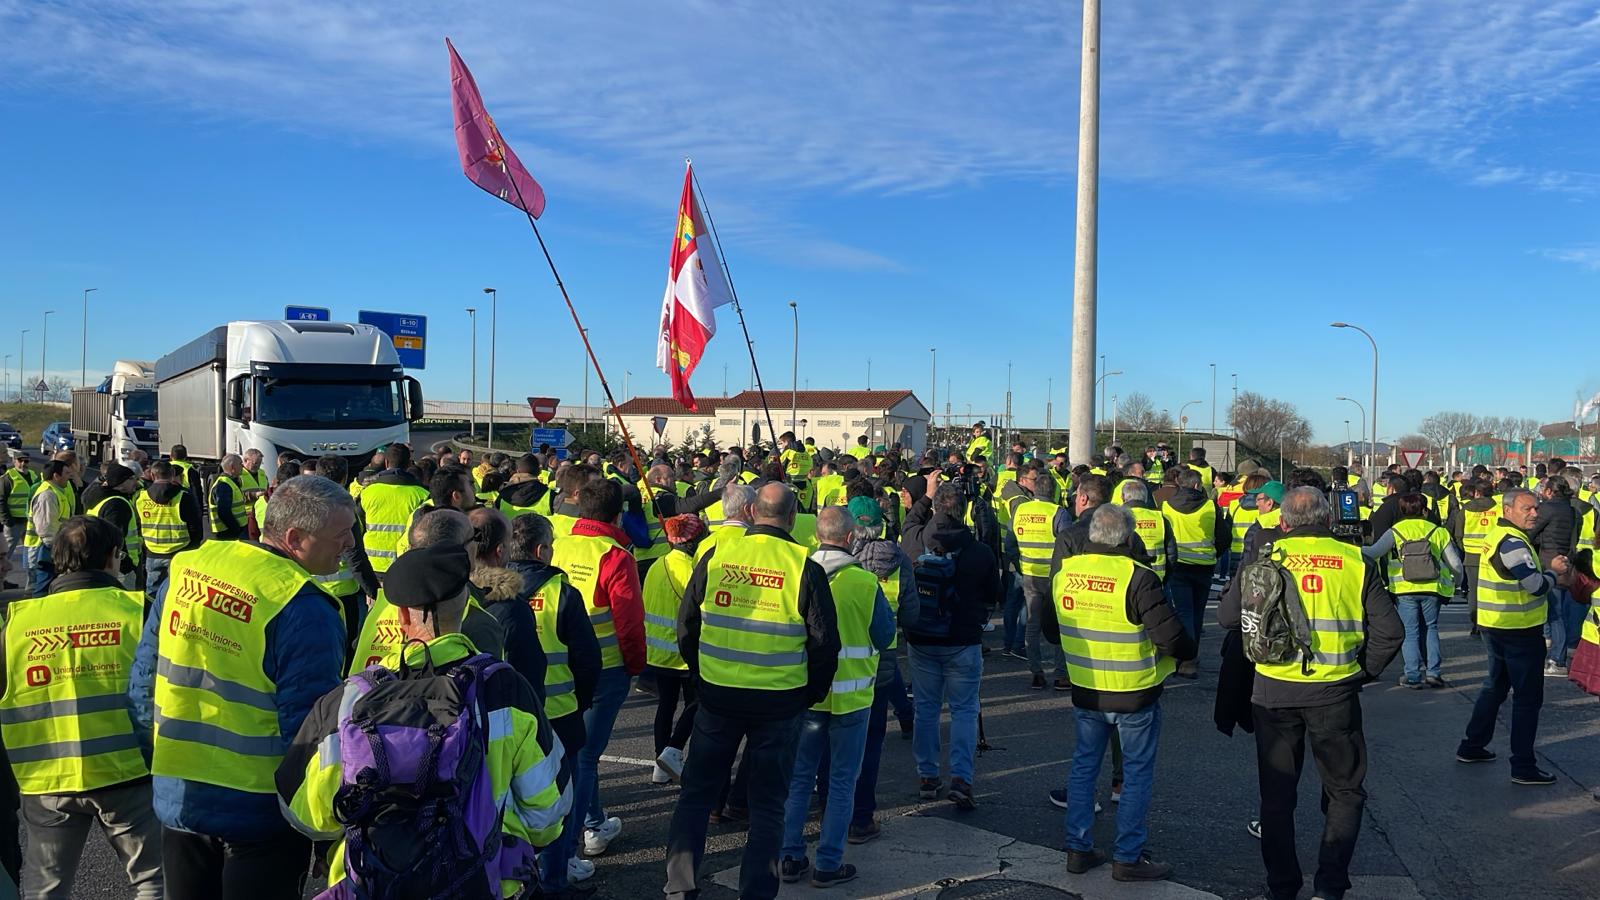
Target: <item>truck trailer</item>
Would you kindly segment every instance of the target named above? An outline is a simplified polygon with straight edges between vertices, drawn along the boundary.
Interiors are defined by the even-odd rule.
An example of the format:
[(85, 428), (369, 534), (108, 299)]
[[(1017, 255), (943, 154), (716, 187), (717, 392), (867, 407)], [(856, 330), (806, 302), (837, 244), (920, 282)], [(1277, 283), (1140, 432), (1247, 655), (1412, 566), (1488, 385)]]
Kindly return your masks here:
[(100, 466), (112, 461), (126, 463), (131, 459), (135, 450), (141, 450), (154, 459), (158, 451), (158, 407), (154, 364), (147, 361), (119, 360), (98, 387), (72, 390), (70, 425), (78, 452), (86, 457), (89, 465)]
[(409, 422), (424, 415), (420, 383), (403, 373), (391, 337), (371, 325), (320, 321), (237, 321), (216, 327), (156, 361), (155, 376), (162, 415), (159, 450), (169, 456), (173, 445), (184, 444), (189, 458), (209, 478), (225, 455), (255, 449), (263, 454), (263, 471), (272, 475), (282, 454), (313, 458), (331, 454), (346, 458), (352, 474), (367, 465), (374, 451), (390, 443), (409, 441)]

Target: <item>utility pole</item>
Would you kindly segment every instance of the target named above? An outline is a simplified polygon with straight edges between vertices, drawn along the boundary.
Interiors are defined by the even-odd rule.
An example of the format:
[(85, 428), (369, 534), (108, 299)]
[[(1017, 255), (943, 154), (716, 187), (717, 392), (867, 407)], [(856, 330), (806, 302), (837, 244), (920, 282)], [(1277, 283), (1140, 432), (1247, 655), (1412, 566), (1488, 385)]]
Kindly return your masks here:
[(491, 342), (489, 384), (488, 429), (487, 441), (489, 449), (494, 450), (495, 404), (496, 400), (495, 393), (497, 331), (497, 289), (490, 287), (485, 287), (482, 292), (491, 295)]
[(1069, 459), (1072, 464), (1087, 463), (1094, 452), (1094, 364), (1097, 334), (1096, 316), (1099, 110), (1100, 0), (1084, 0), (1081, 40), (1080, 102), (1071, 374), (1069, 432)]
[(87, 386), (86, 375), (86, 346), (87, 324), (87, 310), (88, 294), (97, 291), (97, 287), (83, 290), (83, 315), (82, 342), (80, 366), (80, 386)]
[(20, 338), (19, 377), (17, 395), (18, 403), (24, 399), (26, 392), (26, 336), (31, 329), (22, 329)]
[[(43, 327), (41, 345), (41, 371), (39, 383), (47, 385), (46, 374), (46, 364), (48, 345), (48, 316), (53, 314), (54, 310), (48, 310), (43, 313)], [(41, 402), (43, 399), (44, 391), (39, 392)]]
[(476, 308), (468, 307), (464, 309), (469, 315), (471, 326), (471, 408), (470, 425), (472, 437), (476, 440), (477, 411), (476, 400), (476, 373), (477, 369), (476, 344)]
[(1047, 436), (1044, 450), (1048, 453), (1053, 442), (1052, 416), (1053, 384), (1053, 376), (1047, 379), (1047, 400), (1045, 421)]
[[(791, 390), (791, 418), (789, 424), (789, 430), (794, 430), (797, 426), (798, 358), (798, 310), (796, 301), (788, 301), (793, 315), (793, 344)], [(773, 436), (775, 441), (777, 436)]]

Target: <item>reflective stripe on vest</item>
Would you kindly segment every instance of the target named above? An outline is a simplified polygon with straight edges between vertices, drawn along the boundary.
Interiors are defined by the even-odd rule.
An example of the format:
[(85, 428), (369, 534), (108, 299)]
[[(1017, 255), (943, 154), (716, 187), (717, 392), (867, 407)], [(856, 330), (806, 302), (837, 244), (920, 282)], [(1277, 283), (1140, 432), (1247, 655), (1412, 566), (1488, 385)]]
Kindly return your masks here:
[[(898, 622), (899, 599), (901, 587), (900, 568), (896, 567), (885, 576), (878, 579), (880, 589), (884, 594), (894, 616)], [(898, 629), (889, 646), (889, 650), (895, 650), (898, 646)]]
[(1216, 564), (1215, 533), (1216, 506), (1210, 503), (1202, 503), (1197, 510), (1187, 513), (1178, 511), (1168, 502), (1163, 502), (1162, 511), (1174, 536), (1177, 563), (1210, 566)]
[(834, 598), (841, 646), (835, 675), (828, 695), (810, 709), (840, 715), (866, 709), (872, 705), (879, 654), (871, 643), (870, 626), (879, 591), (878, 578), (857, 564), (850, 564), (836, 571), (828, 578)]
[(410, 523), (414, 512), (428, 500), (428, 490), (418, 485), (390, 484), (375, 481), (367, 485), (362, 491), (358, 501), (364, 513), (363, 546), (376, 572), (385, 572), (398, 556), (398, 548), (402, 535)]
[(1103, 691), (1132, 692), (1157, 686), (1176, 669), (1174, 659), (1160, 655), (1142, 626), (1127, 620), (1127, 593), (1135, 570), (1146, 568), (1126, 557), (1108, 554), (1088, 553), (1066, 558), (1052, 580), (1052, 594), (1063, 652), (1072, 684)]
[[(642, 507), (648, 535), (652, 543), (648, 548), (633, 548), (632, 552), (635, 559), (639, 561), (655, 560), (665, 556), (672, 547), (667, 540), (662, 523), (655, 509), (655, 504), (651, 498), (658, 492), (641, 482)], [(663, 489), (658, 493), (669, 494), (667, 490)]]
[(1525, 533), (1511, 526), (1496, 522), (1487, 533), (1484, 543), (1484, 552), (1479, 556), (1477, 574), (1477, 623), (1483, 627), (1502, 629), (1525, 629), (1543, 625), (1547, 618), (1547, 597), (1532, 595), (1500, 568), (1498, 549), (1504, 539), (1511, 538), (1523, 544), (1533, 565), (1539, 567), (1538, 557)]
[(608, 536), (571, 534), (557, 541), (550, 564), (561, 569), (583, 598), (587, 612), (601, 650), (603, 668), (621, 667), (623, 663), (610, 608), (596, 606), (594, 597), (601, 563), (605, 555), (613, 549), (623, 549), (617, 541)]
[(1281, 537), (1274, 546), (1283, 554), (1282, 563), (1297, 580), (1299, 597), (1311, 627), (1311, 657), (1304, 664), (1299, 661), (1281, 664), (1256, 664), (1257, 674), (1277, 680), (1300, 683), (1334, 683), (1362, 673), (1359, 658), (1364, 642), (1362, 590), (1365, 564), (1359, 548), (1330, 537)]
[(0, 707), (0, 733), (21, 793), (29, 795), (79, 793), (131, 781), (149, 773), (129, 716), (126, 691), (142, 626), (144, 595), (114, 587), (99, 587), (11, 601), (7, 615), (5, 653), (8, 681)]
[(1246, 508), (1240, 500), (1235, 500), (1230, 505), (1231, 540), (1230, 547), (1230, 552), (1234, 554), (1242, 554), (1244, 550), (1244, 539), (1250, 527), (1258, 518), (1260, 514), (1254, 507)]
[(212, 486), (212, 497), (208, 505), (212, 534), (215, 535), (224, 528), (219, 511), (216, 506), (215, 488), (219, 484), (227, 485), (231, 492), (231, 511), (234, 519), (243, 526), (245, 522), (247, 513), (247, 507), (242, 488), (238, 481), (226, 475), (218, 475)]
[(156, 501), (146, 492), (141, 492), (137, 497), (135, 505), (138, 516), (140, 534), (146, 551), (151, 554), (170, 555), (186, 548), (189, 543), (189, 530), (181, 516), (182, 493), (175, 494), (172, 499), (164, 503)]
[(238, 481), (239, 486), (247, 491), (265, 491), (268, 486), (268, 479), (265, 473), (259, 469), (253, 474), (245, 467), (241, 471)]
[(1475, 510), (1463, 509), (1463, 522), (1462, 547), (1465, 554), (1471, 556), (1480, 556), (1484, 551), (1485, 539), (1500, 517), (1501, 503), (1496, 497), (1490, 508), (1483, 510)]
[(174, 557), (164, 601), (154, 693), (155, 715), (152, 774), (202, 782), (251, 793), (275, 794), (274, 776), (287, 743), (281, 733), (275, 683), (264, 672), (267, 627), (311, 578), (297, 563), (246, 541), (209, 542)]
[(1025, 576), (1049, 578), (1055, 541), (1053, 527), (1055, 518), (1060, 508), (1055, 503), (1037, 499), (1028, 499), (1014, 505), (1012, 513), (1012, 529), (1018, 547), (1020, 572)]
[(131, 500), (127, 497), (119, 494), (113, 494), (105, 497), (87, 511), (88, 515), (104, 518), (100, 512), (109, 502), (118, 501), (128, 506), (128, 520), (124, 530), (124, 551), (130, 561), (136, 566), (140, 561), (142, 545), (139, 529), (139, 521)]
[[(42, 491), (49, 490), (55, 494), (57, 503), (56, 522), (57, 528), (67, 518), (72, 515), (74, 500), (70, 485), (57, 486), (48, 481), (43, 481), (34, 487), (33, 496), (37, 496)], [(26, 519), (24, 545), (28, 547), (37, 547), (42, 545), (43, 541), (36, 529), (36, 523), (31, 512), (32, 496), (29, 500), (30, 512)]]
[(11, 520), (20, 521), (28, 517), (29, 506), (34, 488), (40, 483), (41, 477), (38, 473), (10, 468), (5, 473), (12, 483), (7, 499), (6, 511)]
[(774, 535), (744, 535), (720, 543), (708, 563), (705, 592), (701, 604), (702, 626), (699, 645), (700, 678), (711, 684), (760, 690), (787, 690), (803, 687), (807, 681), (806, 654), (806, 627), (798, 609), (800, 581), (808, 557), (804, 547)]
[[(1396, 521), (1392, 529), (1394, 536), (1394, 547), (1386, 557), (1388, 581), (1392, 594), (1434, 594), (1447, 597), (1453, 595), (1454, 587), (1444, 560), (1445, 549), (1449, 542), (1449, 538), (1444, 528), (1421, 518), (1410, 518)], [(1439, 577), (1429, 582), (1412, 582), (1404, 580), (1402, 559), (1400, 553), (1402, 544), (1407, 541), (1427, 541), (1439, 571)]]
[(695, 567), (695, 558), (686, 551), (674, 549), (647, 571), (643, 587), (643, 595), (648, 665), (685, 672), (689, 668), (680, 654), (676, 629), (677, 618), (684, 589)]
[(1159, 511), (1140, 507), (1128, 507), (1127, 511), (1133, 516), (1137, 533), (1153, 561), (1151, 567), (1156, 574), (1164, 580), (1166, 572), (1166, 548), (1167, 526), (1165, 518)]
[(547, 718), (554, 719), (576, 713), (578, 708), (574, 685), (574, 677), (568, 664), (569, 648), (560, 638), (557, 626), (561, 593), (566, 581), (565, 574), (556, 569), (529, 598), (528, 603), (534, 619), (539, 642), (546, 658), (545, 687), (545, 712)]

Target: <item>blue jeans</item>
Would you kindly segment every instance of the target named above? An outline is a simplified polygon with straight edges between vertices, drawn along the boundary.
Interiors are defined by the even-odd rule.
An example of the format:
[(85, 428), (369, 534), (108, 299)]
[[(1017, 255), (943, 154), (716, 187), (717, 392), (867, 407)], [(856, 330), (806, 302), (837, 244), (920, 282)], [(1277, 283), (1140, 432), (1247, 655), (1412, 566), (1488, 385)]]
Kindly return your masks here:
[[(574, 803), (565, 820), (561, 834), (547, 846), (539, 851), (537, 856), (539, 883), (546, 896), (558, 895), (567, 885), (567, 872), (568, 862), (575, 852), (583, 814)], [(551, 727), (567, 752), (569, 760), (575, 760), (575, 753), (581, 749), (584, 743), (581, 713), (574, 712), (551, 721)], [(567, 765), (575, 768), (575, 762)]]
[(1024, 631), (1026, 642), (1026, 653), (1031, 674), (1042, 675), (1048, 662), (1057, 677), (1065, 679), (1068, 675), (1063, 654), (1055, 636), (1042, 634), (1043, 609), (1052, 602), (1050, 578), (1042, 576), (1022, 576), (1027, 615)]
[(31, 596), (38, 597), (46, 595), (49, 583), (56, 574), (49, 546), (44, 544), (38, 546), (25, 547), (25, 558), (28, 571), (28, 582)]
[(842, 867), (845, 837), (853, 812), (856, 782), (861, 769), (871, 707), (840, 715), (808, 710), (801, 719), (799, 740), (785, 808), (782, 858), (798, 860), (805, 857), (804, 831), (812, 792), (824, 749), (828, 751), (828, 795), (822, 816), (816, 863), (818, 871), (835, 871)]
[(951, 713), (950, 740), (950, 776), (972, 783), (978, 730), (979, 690), (983, 665), (980, 645), (957, 647), (912, 645), (909, 650), (916, 711), (913, 735), (913, 750), (919, 777), (933, 778), (939, 776), (941, 751), (939, 725), (942, 706), (948, 701)]
[(584, 815), (583, 824), (585, 828), (598, 828), (607, 818), (599, 797), (597, 768), (599, 758), (608, 745), (617, 715), (631, 688), (631, 678), (623, 667), (602, 668), (595, 687), (591, 706), (583, 715), (587, 739), (579, 754), (573, 777), (573, 811)]
[(1020, 582), (1021, 575), (1012, 577), (1004, 599), (1002, 611), (1004, 648), (1025, 652), (1025, 640), (1027, 616), (1025, 600)]
[(1549, 659), (1564, 668), (1568, 663), (1571, 652), (1575, 647), (1580, 637), (1583, 618), (1589, 607), (1574, 601), (1569, 590), (1559, 586), (1551, 589), (1548, 595), (1549, 623), (1550, 636)]
[[(879, 678), (875, 688), (873, 702), (869, 712), (862, 762), (854, 793), (854, 809), (850, 825), (865, 828), (872, 820), (876, 809), (876, 792), (886, 731), (891, 688), (884, 680), (885, 664), (880, 660)], [(905, 700), (904, 689), (900, 687), (898, 691), (900, 699)]]
[(1186, 632), (1198, 642), (1202, 631), (1205, 607), (1208, 601), (1211, 584), (1210, 568), (1198, 565), (1182, 564), (1169, 565), (1165, 584), (1168, 595), (1174, 605), (1178, 617)]
[(887, 682), (880, 676), (880, 684), (888, 684), (888, 699), (898, 722), (914, 721), (915, 711), (912, 700), (907, 695), (906, 686), (897, 659), (893, 658), (895, 651), (886, 651), (885, 655), (890, 657)]
[[(1403, 594), (1396, 597), (1396, 605), (1405, 629), (1405, 637), (1402, 647), (1405, 679), (1414, 684), (1422, 679), (1424, 662), (1426, 677), (1440, 678), (1442, 661), (1438, 627), (1439, 598), (1437, 594)], [(1425, 635), (1427, 659), (1422, 661), (1417, 639), (1419, 633), (1424, 631)]]
[(162, 588), (168, 580), (172, 557), (147, 555), (145, 562), (147, 577), (145, 590), (147, 599), (150, 603), (154, 603), (160, 596)]
[(1157, 702), (1135, 713), (1114, 713), (1075, 709), (1076, 743), (1068, 786), (1068, 808), (1065, 816), (1066, 844), (1070, 850), (1092, 851), (1096, 784), (1107, 745), (1114, 731), (1120, 737), (1123, 753), (1123, 779), (1121, 799), (1116, 812), (1117, 835), (1111, 856), (1117, 862), (1136, 863), (1142, 854), (1148, 835), (1146, 819), (1153, 792), (1153, 779), (1161, 722), (1161, 705)]
[(1487, 676), (1477, 697), (1463, 738), (1457, 751), (1483, 750), (1494, 736), (1498, 711), (1509, 694), (1512, 702), (1509, 740), (1511, 752), (1509, 760), (1514, 775), (1531, 771), (1536, 768), (1534, 744), (1544, 692), (1543, 660), (1545, 647), (1541, 634), (1484, 629), (1482, 633), (1488, 654), (1489, 667)]

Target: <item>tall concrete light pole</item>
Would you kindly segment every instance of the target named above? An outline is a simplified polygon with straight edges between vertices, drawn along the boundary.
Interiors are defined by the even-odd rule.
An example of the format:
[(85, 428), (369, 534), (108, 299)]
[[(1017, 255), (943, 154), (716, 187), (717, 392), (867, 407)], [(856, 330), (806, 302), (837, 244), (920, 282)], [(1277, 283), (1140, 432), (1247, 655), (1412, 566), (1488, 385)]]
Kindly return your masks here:
[[(1365, 407), (1358, 401), (1346, 396), (1339, 396), (1335, 399), (1350, 402), (1356, 405), (1361, 412), (1361, 433), (1364, 439), (1366, 436), (1366, 424), (1367, 416)], [(1363, 460), (1363, 465), (1370, 465), (1364, 460), (1364, 455), (1357, 446), (1356, 453), (1357, 457)]]
[(470, 428), (474, 441), (476, 437), (477, 414), (476, 399), (476, 376), (477, 368), (476, 345), (476, 307), (466, 307), (465, 310), (469, 316), (471, 327), (471, 354), (470, 358), (471, 374)]
[[(47, 384), (46, 375), (46, 367), (48, 343), (48, 316), (53, 314), (54, 310), (48, 310), (43, 313), (43, 327), (41, 343), (41, 365), (40, 384)], [(43, 400), (43, 390), (40, 393), (40, 399)]]
[(1374, 338), (1369, 332), (1359, 326), (1343, 322), (1333, 322), (1330, 327), (1343, 328), (1351, 328), (1360, 332), (1368, 339), (1373, 351), (1373, 378), (1371, 422), (1370, 460), (1369, 465), (1375, 465), (1377, 458), (1376, 446), (1378, 441), (1377, 407), (1378, 399), (1378, 366), (1379, 358), (1378, 349)]
[(482, 289), (484, 293), (491, 296), (491, 347), (489, 375), (488, 435), (487, 440), (489, 449), (493, 449), (495, 417), (495, 387), (496, 365), (497, 323), (497, 290), (491, 286)]
[(936, 420), (937, 406), (937, 379), (936, 348), (930, 348), (931, 361), (929, 422), (928, 449), (932, 449), (932, 429)]
[(1217, 364), (1214, 362), (1209, 364), (1211, 369), (1211, 425), (1210, 430), (1213, 437), (1216, 435), (1216, 402), (1217, 378)]
[(1084, 0), (1081, 40), (1080, 101), (1074, 287), (1069, 434), (1069, 459), (1072, 464), (1087, 464), (1094, 451), (1094, 397), (1093, 390), (1097, 324), (1096, 295), (1098, 180), (1100, 0)]
[(23, 400), (26, 394), (26, 336), (31, 329), (22, 329), (20, 337), (20, 350), (18, 374), (18, 388), (16, 397), (19, 403)]
[(87, 323), (87, 310), (88, 294), (97, 291), (97, 287), (83, 290), (83, 312), (82, 345), (80, 367), (80, 386), (87, 386), (86, 375), (86, 345)]
[(788, 304), (793, 314), (793, 343), (792, 366), (791, 395), (791, 411), (790, 430), (795, 429), (797, 420), (798, 362), (798, 313), (796, 301), (790, 301)]

